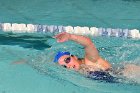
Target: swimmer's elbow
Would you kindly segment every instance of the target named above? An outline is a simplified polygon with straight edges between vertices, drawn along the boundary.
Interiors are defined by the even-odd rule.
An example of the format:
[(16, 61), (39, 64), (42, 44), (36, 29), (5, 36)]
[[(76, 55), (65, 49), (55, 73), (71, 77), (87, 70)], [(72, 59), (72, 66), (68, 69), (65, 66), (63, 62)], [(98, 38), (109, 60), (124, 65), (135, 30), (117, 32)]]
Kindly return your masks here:
[(89, 46), (93, 45), (93, 43), (90, 38), (86, 38), (86, 40), (85, 47), (89, 47)]

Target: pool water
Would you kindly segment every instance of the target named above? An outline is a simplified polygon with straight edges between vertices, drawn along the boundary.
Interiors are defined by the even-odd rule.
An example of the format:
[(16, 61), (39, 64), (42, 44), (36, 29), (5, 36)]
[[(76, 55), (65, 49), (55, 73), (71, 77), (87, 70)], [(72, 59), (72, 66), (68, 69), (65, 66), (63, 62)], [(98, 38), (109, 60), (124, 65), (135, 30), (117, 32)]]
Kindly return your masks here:
[[(72, 53), (81, 57), (83, 56), (83, 48), (79, 45), (73, 42), (67, 42), (62, 44), (58, 44), (55, 39), (51, 38), (49, 37), (51, 36), (31, 36), (23, 35), (8, 35), (8, 37), (5, 33), (4, 36), (1, 35), (3, 41), (1, 41), (0, 52), (1, 50), (0, 56), (1, 62), (0, 77), (1, 75), (0, 82), (1, 82), (0, 89), (2, 92), (15, 93), (23, 93), (27, 92), (32, 93), (36, 93), (40, 92), (44, 93), (48, 92), (57, 93), (58, 91), (64, 93), (64, 92), (73, 93), (73, 92), (77, 93), (81, 92), (82, 93), (86, 92), (88, 93), (92, 93), (93, 91), (96, 93), (104, 93), (108, 92), (115, 93), (119, 91), (121, 93), (125, 92), (127, 93), (131, 93), (133, 92), (138, 93), (140, 90), (139, 82), (132, 83), (132, 82), (113, 83), (109, 83), (98, 81), (92, 80), (81, 75), (71, 70), (67, 70), (53, 63), (52, 64), (53, 56), (57, 50), (68, 50)], [(119, 64), (126, 63), (139, 64), (139, 56), (140, 48), (139, 50), (140, 45), (138, 40), (135, 40), (120, 38), (92, 37), (93, 42), (94, 41), (97, 48), (102, 56), (108, 60), (113, 64)], [(42, 42), (43, 43), (38, 43), (38, 41)], [(35, 47), (39, 45), (40, 47)], [(38, 45), (36, 45), (36, 41), (37, 43)], [(75, 48), (75, 50), (72, 49)]]
[[(71, 51), (71, 53), (80, 57), (84, 57), (84, 52), (83, 47), (71, 41), (64, 43), (57, 43), (53, 37), (52, 39), (53, 34), (29, 34), (27, 33), (23, 34), (3, 33), (0, 30), (0, 66), (1, 64), (0, 73), (0, 93), (49, 93), (87, 93), (125, 93), (139, 93), (140, 89), (140, 80), (135, 81), (127, 80), (120, 83), (109, 83), (93, 80), (82, 75), (74, 71), (63, 68), (57, 65), (52, 62), (53, 58), (57, 50), (66, 50)], [(118, 0), (114, 1), (108, 0), (108, 2), (105, 0), (70, 0), (72, 1), (66, 0), (33, 0), (29, 1), (25, 0), (20, 1), (12, 0), (11, 1), (5, 0), (1, 0), (0, 17), (0, 22), (8, 22), (42, 24), (56, 25), (89, 26), (103, 27), (120, 28), (135, 28), (139, 29), (139, 20), (140, 16), (139, 11), (140, 5), (140, 1), (136, 0)], [(139, 55), (140, 49), (140, 41), (136, 39), (126, 38), (104, 37), (95, 37), (89, 36), (95, 44), (101, 56), (106, 59), (110, 62), (115, 66), (119, 65), (120, 66), (127, 63), (135, 64), (140, 65), (140, 59)]]
[(92, 26), (101, 27), (120, 28), (138, 28), (139, 30), (139, 24), (140, 16), (139, 12), (140, 4), (139, 0), (113, 0), (115, 1), (110, 0), (106, 1), (106, 0), (61, 0), (29, 0), (31, 1), (25, 0), (19, 0), (21, 1), (13, 0), (1, 0), (0, 17), (0, 22), (25, 23), (31, 23), (35, 24), (36, 23), (40, 24), (57, 25), (65, 25), (78, 26), (76, 25), (83, 26)]

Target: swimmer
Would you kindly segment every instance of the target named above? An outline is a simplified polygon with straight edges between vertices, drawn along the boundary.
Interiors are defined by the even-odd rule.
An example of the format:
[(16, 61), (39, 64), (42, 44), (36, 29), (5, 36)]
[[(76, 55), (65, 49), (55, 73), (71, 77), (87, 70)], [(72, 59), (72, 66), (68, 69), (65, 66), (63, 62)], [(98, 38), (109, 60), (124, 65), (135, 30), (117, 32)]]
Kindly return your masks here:
[[(59, 43), (68, 41), (69, 40), (75, 41), (76, 42), (82, 45), (83, 47), (84, 45), (85, 54), (84, 58), (78, 58), (77, 56), (73, 55), (71, 55), (71, 53), (67, 51), (68, 52), (63, 51), (59, 51), (56, 55), (54, 59), (54, 62), (59, 64), (60, 65), (65, 67), (66, 68), (73, 69), (77, 71), (81, 71), (81, 68), (83, 72), (84, 71), (88, 72), (91, 75), (95, 77), (95, 76), (99, 77), (94, 79), (100, 79), (110, 81), (111, 79), (111, 83), (112, 82), (114, 78), (108, 73), (106, 73), (106, 71), (110, 71), (112, 68), (111, 64), (106, 60), (102, 58), (99, 54), (97, 49), (96, 48), (94, 44), (91, 40), (91, 39), (85, 36), (71, 34), (64, 32), (62, 33), (61, 33), (55, 36), (55, 37)], [(127, 66), (127, 70), (123, 70), (122, 73), (129, 72), (128, 70), (134, 68), (134, 66), (130, 67), (132, 66)], [(108, 78), (104, 78), (104, 76), (106, 77)]]
[(84, 36), (71, 34), (65, 32), (61, 33), (55, 36), (55, 37), (57, 40), (57, 42), (64, 42), (70, 40), (74, 41), (82, 45), (83, 47), (84, 45), (85, 55), (83, 59), (77, 59), (79, 58), (73, 55), (69, 55), (71, 54), (68, 52), (58, 52), (58, 53), (55, 58), (54, 62), (58, 62), (58, 64), (65, 66), (67, 68), (75, 68), (73, 69), (77, 70), (79, 69), (81, 64), (83, 64), (95, 67), (98, 69), (104, 70), (104, 71), (109, 69), (111, 68), (111, 64), (100, 56), (99, 55), (98, 51), (93, 43), (90, 39), (90, 38)]

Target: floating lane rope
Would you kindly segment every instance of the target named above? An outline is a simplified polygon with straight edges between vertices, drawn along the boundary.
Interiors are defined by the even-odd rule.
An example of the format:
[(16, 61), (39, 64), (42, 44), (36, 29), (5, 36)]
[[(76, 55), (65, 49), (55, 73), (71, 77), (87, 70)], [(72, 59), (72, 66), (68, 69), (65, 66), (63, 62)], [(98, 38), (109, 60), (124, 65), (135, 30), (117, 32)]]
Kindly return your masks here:
[(57, 32), (58, 33), (66, 31), (66, 32), (74, 34), (85, 35), (101, 36), (106, 36), (119, 37), (132, 38), (136, 38), (140, 39), (140, 34), (139, 30), (135, 29), (130, 30), (128, 29), (121, 29), (119, 28), (115, 29), (109, 28), (105, 28), (89, 27), (91, 28), (87, 27), (82, 27), (78, 26), (74, 27), (70, 26), (64, 26), (48, 25), (32, 24), (26, 24), (20, 23), (22, 24), (14, 23), (0, 23), (0, 29), (4, 32), (20, 33), (37, 33), (35, 32), (45, 33), (49, 32), (53, 33)]

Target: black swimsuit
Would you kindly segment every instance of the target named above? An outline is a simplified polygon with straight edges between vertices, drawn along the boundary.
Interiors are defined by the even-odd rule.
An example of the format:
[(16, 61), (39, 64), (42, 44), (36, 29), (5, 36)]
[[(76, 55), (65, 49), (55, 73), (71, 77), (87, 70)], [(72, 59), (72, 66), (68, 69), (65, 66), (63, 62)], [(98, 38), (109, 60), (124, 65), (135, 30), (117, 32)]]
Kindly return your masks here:
[(105, 71), (90, 71), (88, 77), (95, 80), (99, 80), (111, 83), (116, 83), (117, 82), (117, 78), (109, 74), (109, 72)]

